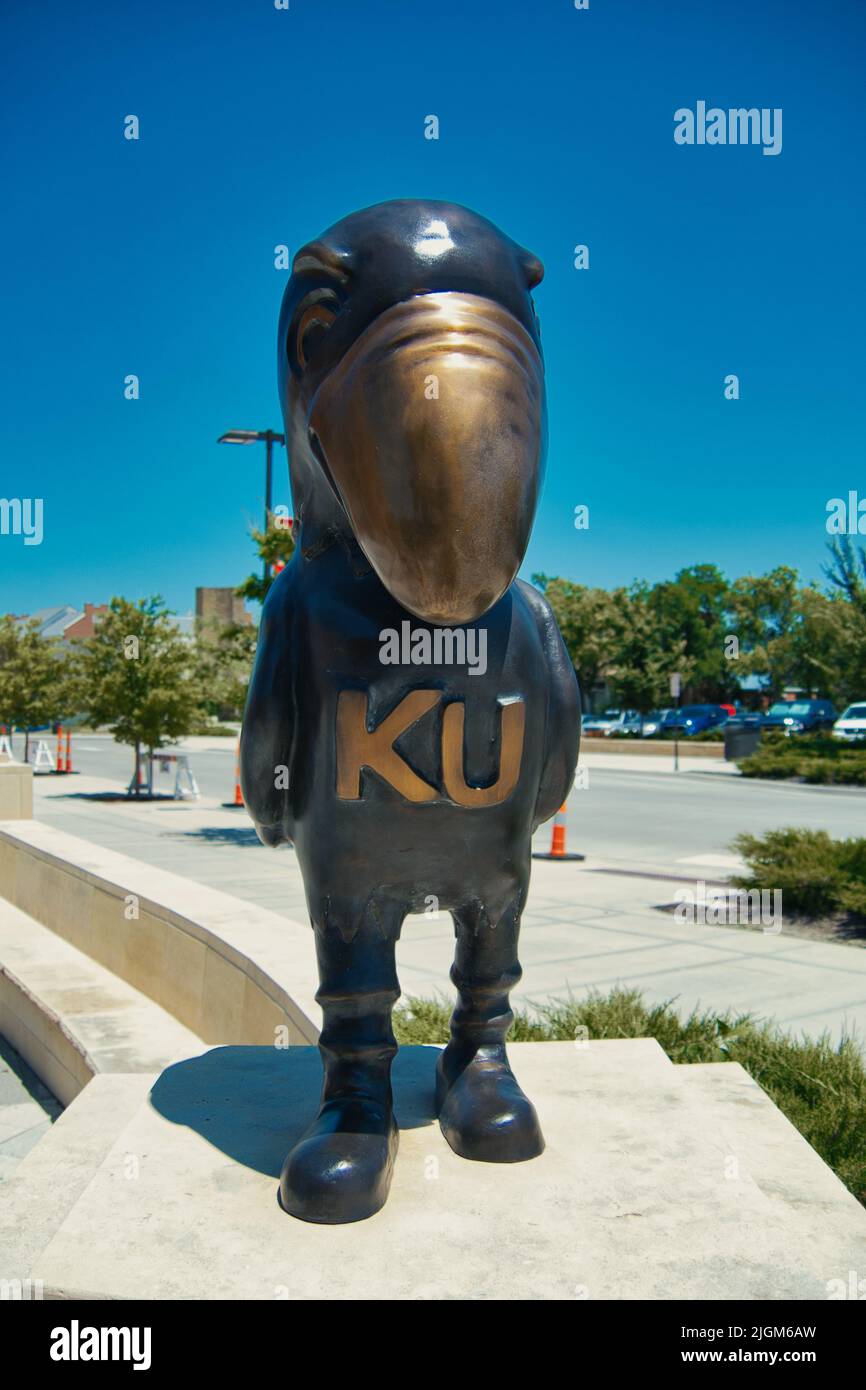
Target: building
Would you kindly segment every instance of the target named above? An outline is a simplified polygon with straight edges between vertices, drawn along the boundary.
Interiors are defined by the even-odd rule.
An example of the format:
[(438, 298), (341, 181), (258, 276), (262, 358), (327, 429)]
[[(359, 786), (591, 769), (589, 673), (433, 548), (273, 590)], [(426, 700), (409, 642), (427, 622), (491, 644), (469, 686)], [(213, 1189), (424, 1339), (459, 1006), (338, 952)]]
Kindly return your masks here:
[(64, 629), (63, 636), (65, 641), (83, 640), (94, 636), (96, 620), (108, 611), (108, 604), (95, 605), (85, 601), (84, 611)]
[(39, 635), (46, 639), (60, 639), (65, 642), (85, 639), (93, 635), (95, 622), (108, 609), (106, 604), (96, 605), (85, 601), (83, 612), (69, 605), (63, 605), (40, 609), (30, 615), (17, 615), (17, 622), (35, 622), (38, 626)]
[(195, 616), (204, 623), (211, 623), (223, 627), (231, 625), (252, 626), (252, 617), (244, 608), (244, 600), (236, 595), (232, 587), (196, 587)]

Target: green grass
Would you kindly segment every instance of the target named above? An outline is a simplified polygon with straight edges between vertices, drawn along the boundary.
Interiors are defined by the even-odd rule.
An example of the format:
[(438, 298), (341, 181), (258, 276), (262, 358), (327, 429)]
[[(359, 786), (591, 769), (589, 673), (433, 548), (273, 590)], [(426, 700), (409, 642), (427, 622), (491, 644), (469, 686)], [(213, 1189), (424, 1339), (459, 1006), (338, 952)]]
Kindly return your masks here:
[[(555, 1000), (532, 1015), (517, 1010), (509, 1038), (515, 1041), (573, 1040), (585, 1028), (590, 1039), (654, 1037), (674, 1064), (737, 1061), (755, 1079), (860, 1202), (866, 1205), (866, 1064), (855, 1038), (848, 1036), (835, 1048), (826, 1036), (799, 1039), (770, 1024), (755, 1022), (751, 1016), (692, 1012), (683, 1022), (670, 1003), (648, 1007), (637, 990), (614, 989), (609, 995), (592, 994), (584, 1000)], [(449, 1037), (450, 1004), (445, 999), (409, 998), (395, 1013), (395, 1034), (402, 1043), (446, 1042)]]
[(786, 827), (761, 835), (741, 834), (734, 839), (733, 847), (747, 862), (747, 874), (731, 877), (734, 886), (746, 889), (781, 889), (783, 910), (801, 912), (815, 918), (841, 912), (866, 917), (866, 839), (835, 840), (826, 832), (806, 828)]
[(737, 763), (743, 776), (770, 779), (797, 779), (813, 784), (866, 785), (866, 744), (859, 743), (853, 744), (821, 734), (810, 734), (786, 736), (781, 734), (764, 734), (756, 752)]

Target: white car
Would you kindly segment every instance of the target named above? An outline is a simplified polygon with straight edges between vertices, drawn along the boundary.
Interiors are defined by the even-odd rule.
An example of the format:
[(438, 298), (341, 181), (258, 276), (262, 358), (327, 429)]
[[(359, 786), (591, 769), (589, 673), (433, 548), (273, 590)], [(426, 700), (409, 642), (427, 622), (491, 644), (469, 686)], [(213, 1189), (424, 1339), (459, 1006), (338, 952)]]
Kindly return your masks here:
[(622, 718), (622, 712), (618, 709), (610, 709), (601, 714), (595, 714), (587, 713), (582, 716), (582, 732), (589, 734), (604, 734)]
[(849, 705), (833, 726), (832, 733), (834, 737), (851, 741), (866, 739), (866, 702)]

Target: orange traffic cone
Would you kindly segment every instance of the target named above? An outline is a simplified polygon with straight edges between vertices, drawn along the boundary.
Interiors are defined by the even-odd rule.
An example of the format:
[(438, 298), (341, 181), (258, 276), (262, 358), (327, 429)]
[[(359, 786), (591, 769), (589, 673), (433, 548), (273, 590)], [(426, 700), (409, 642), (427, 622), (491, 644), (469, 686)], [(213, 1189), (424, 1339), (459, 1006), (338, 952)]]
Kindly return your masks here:
[(240, 776), (240, 742), (238, 741), (236, 751), (235, 776), (234, 797), (233, 801), (222, 803), (225, 808), (237, 808), (244, 807), (244, 803), (241, 789)]
[(55, 764), (55, 769), (56, 773), (64, 773), (63, 752), (63, 730), (62, 725), (57, 724), (57, 746)]
[(66, 732), (66, 754), (64, 771), (67, 773), (71, 773), (73, 771), (71, 758), (71, 730), (67, 725)]
[(566, 848), (566, 822), (567, 800), (560, 808), (554, 817), (552, 829), (551, 844), (549, 852), (536, 852), (531, 856), (535, 859), (566, 861), (585, 860), (585, 855), (577, 853), (567, 853)]

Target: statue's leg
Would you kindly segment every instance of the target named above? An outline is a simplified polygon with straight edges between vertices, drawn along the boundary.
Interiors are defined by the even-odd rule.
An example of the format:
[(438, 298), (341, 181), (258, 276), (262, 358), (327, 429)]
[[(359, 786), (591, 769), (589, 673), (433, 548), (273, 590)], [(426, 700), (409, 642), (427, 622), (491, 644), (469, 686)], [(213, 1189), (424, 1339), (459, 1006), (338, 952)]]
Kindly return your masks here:
[(400, 992), (395, 968), (395, 946), (403, 916), (391, 912), (367, 918), (349, 941), (332, 919), (315, 929), (320, 985), (316, 996), (324, 1014), (319, 1046), (325, 1073), (318, 1117), (286, 1159), (280, 1182), (280, 1201), (287, 1212), (306, 1221), (333, 1224), (362, 1220), (378, 1211), (387, 1199), (399, 1137), (393, 1116), (390, 1071), (397, 1048), (390, 1015)]
[(451, 1039), (439, 1059), (437, 1070), (437, 1105), (441, 1129), (451, 1148), (465, 1158), (493, 1162), (518, 1162), (540, 1155), (545, 1146), (535, 1109), (519, 1087), (508, 1062), (504, 1040), (513, 1018), (509, 1003), (509, 993), (522, 977), (517, 952), (519, 928), (519, 902), (515, 902), (501, 917), (495, 926), (491, 926), (483, 909), (473, 906), (454, 913), (457, 955), (450, 975), (458, 990), (458, 1002), (451, 1021)]

